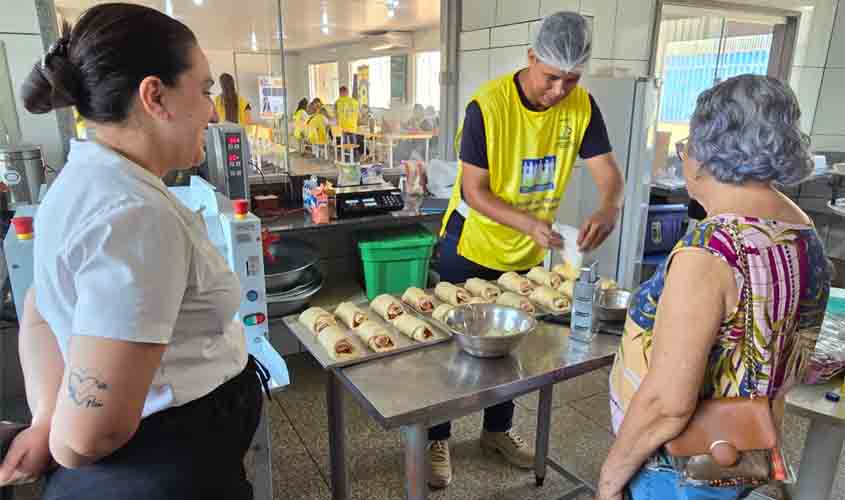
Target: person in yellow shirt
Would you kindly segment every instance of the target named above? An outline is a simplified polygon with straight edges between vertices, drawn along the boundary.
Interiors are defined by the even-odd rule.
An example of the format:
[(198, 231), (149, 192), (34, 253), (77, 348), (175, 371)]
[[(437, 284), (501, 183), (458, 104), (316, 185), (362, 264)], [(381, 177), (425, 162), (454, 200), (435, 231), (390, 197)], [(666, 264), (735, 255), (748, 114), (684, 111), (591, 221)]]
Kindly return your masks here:
[[(524, 272), (541, 263), (548, 249), (563, 246), (564, 240), (551, 228), (577, 157), (581, 157), (597, 185), (601, 201), (599, 209), (584, 222), (577, 242), (565, 242), (578, 245), (584, 251), (591, 251), (600, 245), (614, 228), (620, 211), (624, 184), (613, 155), (606, 128), (597, 104), (579, 82), (591, 52), (591, 37), (587, 21), (576, 13), (560, 12), (544, 19), (528, 53), (528, 67), (484, 84), (468, 104), (460, 138), (459, 169), (452, 197), (443, 220), (437, 269), (441, 280), (460, 284), (473, 276), (494, 281), (506, 271)], [(512, 430), (514, 407), (513, 401), (486, 408), (480, 446), (501, 454), (507, 461), (520, 468), (533, 468), (535, 451)], [(429, 429), (429, 482), (432, 487), (444, 487), (452, 481), (452, 470), (449, 451), (450, 424), (446, 423)]]
[(306, 98), (302, 98), (298, 103), (297, 108), (293, 115), (294, 125), (294, 139), (303, 140), (306, 138), (307, 128), (307, 123), (309, 118), (308, 107), (308, 101)]
[(250, 117), (251, 106), (247, 100), (237, 94), (234, 78), (229, 73), (224, 73), (220, 75), (219, 81), (222, 93), (215, 97), (215, 105), (217, 113), (221, 120), (242, 125), (247, 125), (251, 123), (251, 115)]
[(328, 144), (328, 120), (327, 113), (319, 98), (315, 98), (309, 105), (309, 111), (310, 117), (307, 122), (308, 140), (311, 145), (323, 146)]
[(362, 147), (362, 142), (361, 137), (357, 133), (360, 109), (360, 103), (354, 98), (350, 96), (347, 86), (341, 86), (339, 90), (340, 96), (335, 104), (335, 108), (338, 124), (341, 128), (343, 136), (342, 142), (348, 144), (357, 144)]

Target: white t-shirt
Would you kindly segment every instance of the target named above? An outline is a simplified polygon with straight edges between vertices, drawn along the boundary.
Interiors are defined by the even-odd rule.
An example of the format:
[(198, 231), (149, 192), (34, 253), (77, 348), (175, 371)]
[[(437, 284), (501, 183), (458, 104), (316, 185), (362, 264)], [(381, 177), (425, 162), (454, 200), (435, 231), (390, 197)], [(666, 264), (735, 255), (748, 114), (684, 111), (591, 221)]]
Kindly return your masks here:
[(34, 280), (38, 309), (53, 330), (66, 363), (69, 343), (72, 335), (101, 337), (132, 342), (167, 344), (160, 368), (156, 372), (142, 412), (144, 417), (163, 409), (184, 404), (204, 396), (244, 369), (247, 358), (244, 330), (233, 318), (239, 306), (241, 290), (238, 279), (208, 238), (204, 220), (181, 203), (156, 176), (112, 150), (95, 142), (72, 141), (68, 161), (46, 195), (35, 217)]

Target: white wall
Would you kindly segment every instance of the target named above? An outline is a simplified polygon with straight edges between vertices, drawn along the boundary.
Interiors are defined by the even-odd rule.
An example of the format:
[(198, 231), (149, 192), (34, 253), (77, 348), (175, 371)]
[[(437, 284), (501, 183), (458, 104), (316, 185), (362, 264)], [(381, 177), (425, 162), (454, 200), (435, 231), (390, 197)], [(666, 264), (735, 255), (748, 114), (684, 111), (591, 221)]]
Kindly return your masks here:
[[(33, 115), (24, 109), (20, 92), (21, 87), (35, 63), (43, 54), (42, 37), (34, 0), (0, 0), (0, 40), (5, 47), (10, 81), (20, 127), (21, 137), (11, 139), (15, 141), (42, 145), (45, 162), (54, 168), (62, 166), (64, 161), (64, 150), (55, 112), (42, 115)], [(3, 115), (5, 121), (13, 114), (8, 110)], [(0, 68), (0, 72), (5, 73), (5, 68)]]
[[(463, 15), (459, 48), (459, 102), (467, 103), (481, 83), (526, 66), (527, 51), (543, 16), (562, 10), (575, 11), (587, 16), (593, 27), (593, 57), (588, 67), (588, 75), (646, 75), (651, 54), (651, 36), (657, 0), (463, 0)], [(462, 120), (463, 108), (459, 114)]]
[[(330, 62), (338, 62), (340, 85), (352, 86), (349, 71), (349, 63), (355, 60), (390, 55), (413, 54), (420, 52), (440, 49), (440, 32), (438, 28), (417, 31), (413, 34), (414, 48), (392, 51), (371, 51), (372, 43), (360, 43), (334, 47), (309, 49), (293, 52), (286, 55), (286, 71), (289, 81), (289, 107), (294, 108), (298, 100), (303, 97), (308, 97), (309, 88), (308, 81), (308, 65), (312, 64)], [(414, 72), (414, 58), (410, 57), (409, 62), (410, 71), (408, 77), (410, 83), (409, 96), (413, 98)]]

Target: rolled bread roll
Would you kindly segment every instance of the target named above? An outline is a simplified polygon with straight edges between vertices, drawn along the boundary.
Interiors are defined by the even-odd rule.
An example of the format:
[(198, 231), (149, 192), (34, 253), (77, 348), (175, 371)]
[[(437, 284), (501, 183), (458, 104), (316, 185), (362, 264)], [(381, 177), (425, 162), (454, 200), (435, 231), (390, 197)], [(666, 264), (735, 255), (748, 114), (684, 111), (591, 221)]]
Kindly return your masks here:
[(478, 278), (469, 278), (465, 284), (465, 289), (474, 295), (489, 300), (495, 300), (501, 293), (501, 289), (488, 281)]
[(431, 313), (434, 309), (433, 297), (425, 293), (425, 291), (416, 287), (409, 287), (402, 296), (402, 301), (411, 306), (421, 313)]
[(466, 303), (470, 300), (472, 296), (468, 291), (449, 282), (440, 282), (435, 288), (435, 294), (437, 298), (454, 306), (458, 306)]
[(530, 280), (514, 272), (508, 272), (503, 274), (502, 274), (498, 280), (498, 284), (502, 286), (506, 290), (525, 296), (530, 294), (534, 287)]
[(541, 267), (534, 267), (527, 273), (526, 277), (533, 282), (539, 285), (547, 286), (556, 289), (561, 285), (564, 280), (562, 276), (554, 272), (551, 272)]
[(564, 312), (570, 308), (570, 303), (569, 299), (559, 292), (554, 289), (547, 286), (540, 286), (533, 291), (529, 297), (530, 300), (544, 307), (549, 310), (556, 312)]
[(567, 280), (577, 280), (580, 274), (580, 270), (574, 266), (568, 261), (564, 260), (563, 263), (557, 265), (552, 268), (552, 271), (563, 276)]
[(340, 320), (344, 324), (349, 328), (354, 329), (359, 327), (360, 325), (368, 320), (367, 314), (361, 309), (354, 304), (347, 302), (341, 302), (335, 310), (335, 314)]
[(393, 323), (394, 327), (402, 333), (413, 340), (420, 342), (425, 342), (435, 339), (434, 334), (427, 323), (411, 315), (405, 314), (398, 317)]
[(404, 314), (404, 309), (400, 301), (388, 294), (384, 294), (379, 296), (378, 296), (371, 302), (370, 307), (383, 318), (388, 321), (392, 321)]
[(364, 321), (359, 327), (354, 330), (355, 334), (373, 351), (378, 353), (390, 351), (397, 348), (396, 342), (385, 327), (380, 324), (373, 321)]
[(527, 313), (533, 314), (537, 311), (532, 302), (525, 297), (512, 292), (505, 292), (498, 297), (496, 303), (502, 305), (512, 307), (523, 310)]
[(320, 344), (327, 352), (330, 358), (336, 361), (341, 361), (358, 358), (362, 354), (360, 350), (348, 335), (339, 327), (335, 325), (325, 328), (317, 337)]
[(324, 309), (317, 307), (311, 307), (300, 314), (298, 320), (310, 331), (316, 335), (320, 334), (325, 328), (332, 326), (337, 326), (337, 322), (334, 316)]
[(441, 322), (445, 323), (448, 313), (455, 308), (455, 307), (450, 304), (442, 304), (437, 306), (433, 312), (432, 315), (433, 318)]

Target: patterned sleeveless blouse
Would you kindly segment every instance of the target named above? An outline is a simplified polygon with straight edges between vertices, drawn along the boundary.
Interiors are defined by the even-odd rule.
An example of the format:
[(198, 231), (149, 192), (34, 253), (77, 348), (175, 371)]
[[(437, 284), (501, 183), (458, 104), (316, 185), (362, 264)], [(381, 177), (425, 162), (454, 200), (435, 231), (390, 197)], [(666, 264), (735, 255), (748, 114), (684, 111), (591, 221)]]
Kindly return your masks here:
[(610, 402), (614, 433), (618, 431), (629, 404), (648, 371), (657, 307), (663, 291), (669, 263), (674, 255), (695, 248), (705, 250), (723, 260), (733, 269), (738, 290), (742, 291), (744, 280), (733, 239), (727, 225), (736, 225), (745, 249), (751, 279), (754, 339), (745, 339), (745, 299), (725, 318), (710, 354), (700, 399), (747, 396), (750, 381), (741, 357), (743, 340), (753, 341), (753, 361), (756, 366), (756, 385), (758, 393), (774, 399), (795, 384), (800, 375), (797, 358), (798, 330), (821, 324), (829, 293), (832, 271), (814, 227), (732, 215), (720, 215), (706, 220), (679, 241), (666, 261), (648, 281), (644, 282), (632, 298), (621, 344), (610, 377)]

